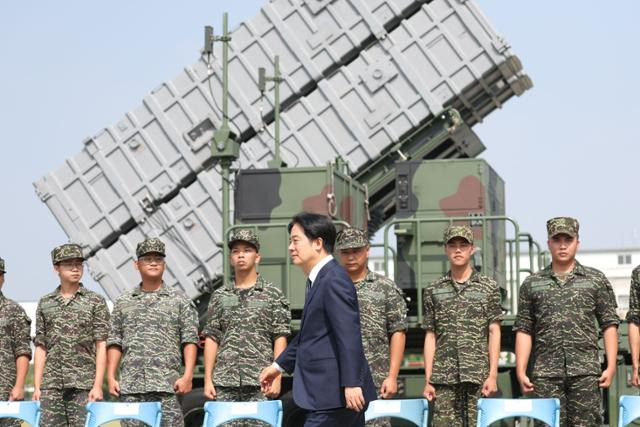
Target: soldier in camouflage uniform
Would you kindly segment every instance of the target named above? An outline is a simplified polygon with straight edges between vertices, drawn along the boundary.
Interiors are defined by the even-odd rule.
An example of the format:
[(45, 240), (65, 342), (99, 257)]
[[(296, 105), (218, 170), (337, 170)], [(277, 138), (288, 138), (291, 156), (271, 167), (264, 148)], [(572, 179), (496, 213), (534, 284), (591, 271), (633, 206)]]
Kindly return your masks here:
[[(286, 348), (290, 327), (291, 316), (288, 302), (280, 290), (258, 274), (256, 269), (260, 259), (260, 244), (254, 232), (246, 229), (236, 230), (229, 241), (230, 261), (235, 273), (234, 282), (226, 284), (214, 292), (209, 303), (207, 323), (203, 332), (205, 336), (205, 396), (210, 399), (216, 399), (220, 401), (259, 401), (268, 398), (277, 398), (280, 393), (280, 380), (275, 381), (271, 389), (265, 395), (261, 391), (258, 378), (262, 366), (268, 365)], [(254, 420), (243, 420), (225, 424), (237, 426), (265, 426), (262, 422)]]
[(629, 324), (628, 332), (629, 346), (631, 351), (633, 372), (632, 377), (632, 384), (637, 387), (640, 387), (640, 377), (639, 373), (640, 365), (640, 265), (633, 270), (631, 280), (629, 309), (626, 316), (626, 319)]
[[(561, 403), (561, 426), (598, 426), (602, 424), (601, 395), (599, 388), (608, 388), (615, 374), (617, 349), (617, 327), (619, 323), (613, 289), (603, 273), (595, 269), (581, 265), (575, 258), (579, 243), (579, 225), (576, 219), (565, 217), (558, 217), (547, 221), (548, 245), (552, 260), (551, 265), (525, 279), (520, 289), (518, 314), (514, 328), (516, 332), (516, 373), (523, 393), (532, 393), (534, 397), (559, 398)], [(603, 333), (607, 366), (601, 373), (598, 349), (599, 332), (596, 323)], [(526, 373), (533, 342), (535, 341), (532, 382)]]
[[(30, 340), (30, 325), (31, 321), (21, 306), (12, 300), (5, 297), (2, 292), (2, 287), (4, 283), (5, 269), (5, 261), (0, 257), (0, 401), (18, 401), (24, 399), (24, 384), (31, 355)], [(21, 422), (14, 419), (0, 419), (0, 427), (20, 427)]]
[(423, 394), (433, 405), (433, 426), (475, 426), (477, 413), (477, 399), (482, 396), (487, 397), (497, 391), (497, 373), (500, 348), (500, 323), (502, 316), (499, 287), (494, 280), (475, 271), (471, 259), (474, 250), (472, 230), (467, 226), (452, 225), (446, 228), (444, 233), (445, 251), (450, 263), (451, 270), (444, 276), (427, 287), (423, 292), (424, 328), (426, 332), (424, 348), (426, 385)]
[[(165, 245), (160, 239), (151, 238), (137, 244), (135, 267), (140, 273), (142, 281), (140, 285), (120, 296), (114, 304), (108, 341), (108, 358), (107, 375), (110, 393), (125, 402), (159, 401), (162, 405), (162, 427), (184, 427), (183, 415), (176, 394), (185, 394), (191, 390), (197, 350), (198, 334), (197, 312), (191, 301), (176, 291), (167, 287), (162, 279), (165, 268)], [(145, 426), (140, 421), (124, 420), (122, 426)], [(116, 373), (121, 360), (120, 380), (116, 380)], [(181, 365), (184, 358), (184, 371)]]
[(103, 400), (102, 388), (106, 361), (106, 340), (108, 333), (109, 312), (104, 297), (85, 288), (80, 281), (82, 277), (84, 259), (81, 247), (76, 244), (64, 244), (53, 249), (51, 255), (54, 268), (61, 280), (58, 288), (40, 299), (36, 311), (36, 326), (34, 366), (34, 400), (40, 400), (42, 413), (40, 422), (42, 426), (84, 426), (86, 417), (85, 405), (89, 401)]
[[(339, 252), (341, 263), (348, 273), (356, 288), (359, 306), (362, 337), (365, 356), (369, 364), (374, 382), (381, 398), (385, 399), (390, 398), (397, 393), (397, 378), (403, 357), (407, 327), (407, 307), (402, 292), (391, 279), (368, 270), (369, 244), (367, 233), (361, 229), (346, 228), (337, 235), (336, 248)], [(366, 426), (390, 426), (390, 421), (387, 417), (366, 422)]]

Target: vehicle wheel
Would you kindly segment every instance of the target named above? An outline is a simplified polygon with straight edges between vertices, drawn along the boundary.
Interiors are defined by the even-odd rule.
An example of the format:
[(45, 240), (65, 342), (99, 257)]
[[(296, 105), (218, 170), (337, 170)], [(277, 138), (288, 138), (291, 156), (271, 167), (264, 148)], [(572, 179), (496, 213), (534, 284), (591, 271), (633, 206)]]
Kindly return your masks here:
[(204, 411), (203, 406), (207, 400), (204, 394), (203, 388), (196, 388), (181, 398), (181, 406), (185, 423), (185, 427), (200, 427), (203, 425), (204, 417)]
[(293, 399), (292, 392), (290, 391), (281, 396), (281, 400), (283, 405), (283, 427), (298, 427), (303, 426), (306, 419), (306, 411), (296, 405)]

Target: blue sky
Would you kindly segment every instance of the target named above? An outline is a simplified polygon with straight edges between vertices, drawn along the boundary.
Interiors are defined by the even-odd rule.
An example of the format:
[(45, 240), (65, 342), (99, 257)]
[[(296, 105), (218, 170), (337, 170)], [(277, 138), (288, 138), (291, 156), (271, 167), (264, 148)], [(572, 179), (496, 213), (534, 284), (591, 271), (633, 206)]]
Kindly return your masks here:
[[(4, 2), (0, 7), (0, 107), (1, 153), (0, 180), (2, 188), (0, 255), (7, 260), (9, 272), (4, 289), (6, 295), (21, 300), (35, 300), (58, 284), (48, 261), (51, 248), (67, 239), (48, 209), (36, 197), (31, 183), (59, 166), (64, 160), (82, 150), (82, 140), (116, 121), (161, 82), (171, 79), (198, 57), (204, 24), (220, 28), (222, 12), (228, 10), (232, 26), (255, 15), (263, 1), (211, 2), (130, 1), (90, 2), (76, 0), (61, 2)], [(638, 181), (640, 129), (636, 121), (640, 114), (640, 90), (636, 81), (640, 62), (638, 53), (640, 1), (618, 0), (612, 2), (481, 0), (476, 1), (496, 30), (508, 40), (535, 85), (519, 99), (512, 99), (474, 128), (488, 149), (483, 155), (507, 183), (507, 212), (539, 240), (544, 242), (544, 222), (551, 216), (574, 215), (582, 222), (582, 247), (595, 248), (640, 247)], [(85, 280), (92, 289), (98, 286), (90, 280)]]

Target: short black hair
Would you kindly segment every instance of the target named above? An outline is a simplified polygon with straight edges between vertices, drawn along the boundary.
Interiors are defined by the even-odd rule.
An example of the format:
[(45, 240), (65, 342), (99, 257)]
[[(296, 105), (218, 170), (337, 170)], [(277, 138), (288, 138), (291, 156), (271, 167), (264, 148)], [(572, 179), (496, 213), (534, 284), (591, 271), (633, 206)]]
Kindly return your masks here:
[(324, 248), (329, 254), (333, 253), (337, 233), (334, 225), (330, 219), (326, 216), (307, 212), (300, 212), (292, 218), (291, 222), (288, 225), (288, 232), (290, 233), (293, 226), (297, 224), (302, 227), (307, 238), (311, 240), (322, 238)]

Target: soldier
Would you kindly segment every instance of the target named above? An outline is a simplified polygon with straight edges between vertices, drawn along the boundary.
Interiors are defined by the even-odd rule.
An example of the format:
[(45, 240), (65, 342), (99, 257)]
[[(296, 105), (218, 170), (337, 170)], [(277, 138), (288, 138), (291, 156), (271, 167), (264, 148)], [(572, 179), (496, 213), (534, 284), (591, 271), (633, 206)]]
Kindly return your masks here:
[(83, 274), (84, 257), (80, 245), (71, 243), (55, 247), (51, 253), (54, 270), (60, 278), (60, 284), (57, 289), (41, 298), (36, 309), (36, 326), (34, 366), (34, 389), (33, 399), (41, 401), (41, 426), (84, 426), (86, 417), (85, 404), (89, 401), (97, 401), (103, 398), (102, 388), (106, 361), (106, 340), (108, 333), (109, 312), (104, 298), (96, 293), (85, 288), (80, 281)]
[[(337, 235), (336, 248), (339, 252), (341, 262), (354, 284), (358, 299), (363, 344), (365, 355), (370, 367), (375, 385), (382, 399), (390, 398), (397, 393), (397, 379), (402, 361), (408, 324), (406, 319), (407, 307), (402, 292), (393, 281), (368, 269), (369, 241), (365, 231), (353, 228), (346, 228)], [(381, 418), (367, 422), (367, 426), (390, 426), (390, 419)]]
[[(257, 273), (256, 267), (260, 260), (260, 245), (254, 231), (242, 229), (235, 232), (228, 243), (230, 250), (230, 261), (235, 273), (234, 282), (226, 284), (214, 292), (209, 303), (207, 324), (203, 332), (205, 336), (205, 396), (210, 399), (216, 399), (220, 401), (259, 401), (277, 397), (280, 393), (280, 379), (276, 380), (266, 395), (261, 392), (258, 378), (262, 366), (268, 365), (286, 348), (290, 327), (291, 316), (288, 302), (280, 290)], [(266, 425), (262, 422), (242, 420), (229, 425), (242, 426)]]
[(626, 319), (629, 324), (628, 331), (629, 346), (631, 351), (633, 372), (632, 377), (632, 384), (637, 387), (640, 387), (639, 368), (640, 370), (640, 265), (633, 270), (632, 274), (630, 290), (630, 298), (629, 309), (626, 316)]
[[(5, 261), (0, 257), (0, 390), (0, 401), (18, 401), (24, 399), (24, 385), (29, 363), (31, 357), (30, 338), (30, 325), (31, 321), (22, 307), (12, 300), (5, 297), (2, 292), (2, 287), (4, 283), (5, 269)], [(0, 427), (21, 427), (21, 422), (17, 420), (5, 419), (0, 419)]]
[[(548, 245), (552, 261), (551, 265), (525, 279), (520, 289), (518, 314), (514, 328), (516, 332), (516, 373), (523, 393), (532, 393), (534, 397), (559, 398), (561, 403), (561, 426), (598, 426), (602, 424), (601, 396), (599, 388), (608, 388), (615, 374), (617, 349), (617, 326), (619, 322), (613, 290), (603, 273), (595, 269), (581, 265), (575, 258), (579, 245), (579, 225), (576, 219), (565, 217), (558, 217), (547, 221)], [(598, 332), (596, 321), (603, 334), (607, 366), (601, 373), (598, 352)], [(532, 347), (535, 341), (532, 382), (526, 372)]]
[[(134, 266), (140, 273), (142, 282), (132, 290), (121, 295), (114, 304), (108, 341), (107, 370), (109, 393), (126, 402), (160, 401), (162, 405), (162, 427), (184, 427), (183, 415), (176, 394), (185, 394), (191, 390), (198, 343), (198, 324), (197, 313), (191, 301), (174, 290), (167, 287), (163, 280), (165, 265), (165, 245), (160, 239), (151, 238), (137, 244)], [(126, 420), (121, 423), (125, 426), (144, 426), (141, 422)], [(116, 373), (121, 360), (120, 380), (116, 380)], [(184, 371), (182, 372), (182, 357), (184, 361)]]
[(500, 349), (500, 323), (502, 316), (499, 288), (495, 280), (477, 273), (472, 265), (471, 258), (475, 250), (472, 230), (467, 226), (450, 225), (444, 232), (445, 251), (450, 263), (450, 272), (426, 288), (423, 294), (424, 316), (423, 327), (426, 331), (424, 350), (426, 383), (423, 394), (433, 405), (433, 426), (470, 426), (476, 424), (477, 400), (482, 396), (487, 397), (497, 391), (498, 360)]

